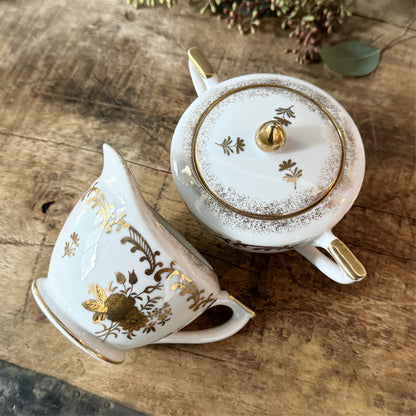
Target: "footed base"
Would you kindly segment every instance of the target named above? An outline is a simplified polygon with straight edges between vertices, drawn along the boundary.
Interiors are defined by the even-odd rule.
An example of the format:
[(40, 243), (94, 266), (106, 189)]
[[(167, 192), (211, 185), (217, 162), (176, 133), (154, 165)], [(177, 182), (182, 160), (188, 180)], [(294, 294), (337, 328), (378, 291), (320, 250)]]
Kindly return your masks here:
[(89, 354), (96, 358), (112, 364), (120, 364), (124, 362), (125, 357), (125, 353), (108, 345), (103, 343), (80, 327), (70, 319), (66, 317), (62, 310), (54, 305), (53, 299), (48, 292), (47, 278), (37, 278), (32, 285), (32, 293), (38, 305), (47, 318), (53, 323), (58, 330), (77, 346)]

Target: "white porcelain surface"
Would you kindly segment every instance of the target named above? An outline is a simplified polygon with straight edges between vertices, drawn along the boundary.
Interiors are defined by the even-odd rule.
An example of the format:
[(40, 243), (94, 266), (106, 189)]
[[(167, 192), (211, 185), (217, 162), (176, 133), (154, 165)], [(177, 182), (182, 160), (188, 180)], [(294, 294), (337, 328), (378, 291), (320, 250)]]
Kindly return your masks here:
[[(339, 135), (335, 125), (319, 105), (293, 91), (270, 84), (266, 86), (254, 85), (247, 89), (236, 91), (213, 106), (196, 127), (197, 133), (193, 140), (195, 156), (194, 167), (212, 195), (235, 209), (260, 217), (290, 215), (321, 200), (335, 181), (342, 167), (342, 144), (343, 136)], [(288, 124), (285, 128), (287, 140), (282, 149), (269, 153), (260, 150), (254, 139), (257, 128), (265, 122), (276, 118), (276, 108), (294, 115), (291, 119), (283, 114), (282, 120)], [(291, 169), (286, 169), (279, 173), (279, 166), (290, 160)], [(296, 170), (300, 176), (285, 176), (285, 173)], [(239, 141), (242, 147), (236, 147)]]
[[(174, 133), (171, 148), (171, 164), (174, 181), (181, 196), (192, 213), (220, 239), (238, 248), (255, 252), (277, 252), (300, 248), (306, 245), (319, 246), (320, 237), (329, 233), (333, 226), (339, 222), (355, 201), (363, 180), (365, 165), (363, 144), (356, 125), (343, 107), (327, 93), (307, 82), (283, 75), (265, 74), (246, 75), (219, 83), (215, 79), (203, 80), (190, 63), (192, 79), (199, 96), (183, 114)], [(282, 119), (287, 138), (286, 144), (275, 152), (267, 153), (259, 149), (255, 142), (256, 129), (263, 123), (277, 118)], [(336, 277), (326, 268), (320, 269), (339, 283), (353, 283), (351, 279), (342, 274)], [(237, 139), (241, 142), (238, 150)]]
[[(57, 239), (52, 256), (47, 279), (37, 279), (32, 288), (37, 302), (46, 315), (69, 339), (94, 356), (113, 362), (122, 362), (125, 350), (155, 342), (210, 342), (230, 336), (241, 328), (254, 314), (219, 288), (217, 278), (210, 265), (177, 233), (157, 214), (150, 209), (143, 199), (130, 172), (119, 155), (109, 145), (104, 145), (104, 165), (103, 172), (72, 210)], [(231, 319), (221, 326), (209, 330), (174, 334), (214, 304), (223, 304), (232, 308), (234, 313)]]

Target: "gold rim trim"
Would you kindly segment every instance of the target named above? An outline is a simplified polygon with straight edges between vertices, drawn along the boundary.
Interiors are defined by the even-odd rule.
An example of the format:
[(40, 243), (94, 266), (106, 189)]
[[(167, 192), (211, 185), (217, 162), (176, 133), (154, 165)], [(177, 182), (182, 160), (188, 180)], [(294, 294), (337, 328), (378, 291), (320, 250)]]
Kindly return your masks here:
[(257, 316), (255, 315), (257, 314), (233, 296), (231, 295), (229, 295), (228, 298), (237, 304), (247, 312), (253, 317)]
[[(315, 207), (328, 197), (338, 183), (343, 173), (345, 161), (345, 139), (343, 134), (335, 119), (324, 106), (304, 93), (289, 87), (276, 84), (261, 83), (240, 87), (229, 91), (218, 98), (203, 112), (196, 125), (192, 139), (191, 148), (191, 152), (193, 168), (199, 181), (208, 194), (221, 205), (236, 213), (253, 219), (270, 220), (280, 220), (292, 218), (308, 211)], [(204, 179), (199, 168), (196, 153), (196, 141), (201, 125), (211, 110), (222, 101), (232, 95), (242, 91), (256, 88), (277, 88), (286, 90), (302, 96), (317, 106), (329, 119), (337, 131), (341, 146), (341, 159), (337, 177), (330, 185), (324, 194), (311, 204), (299, 210), (290, 213), (277, 215), (259, 214), (252, 213), (235, 207), (225, 201), (214, 192), (208, 185)]]
[(108, 362), (112, 364), (123, 364), (124, 360), (120, 361), (116, 361), (112, 360), (105, 356), (97, 352), (91, 348), (83, 341), (80, 338), (73, 334), (51, 310), (45, 302), (41, 295), (37, 286), (37, 278), (33, 283), (33, 288), (39, 301), (58, 325), (68, 334), (75, 343), (79, 344), (80, 347), (96, 357), (104, 361)]

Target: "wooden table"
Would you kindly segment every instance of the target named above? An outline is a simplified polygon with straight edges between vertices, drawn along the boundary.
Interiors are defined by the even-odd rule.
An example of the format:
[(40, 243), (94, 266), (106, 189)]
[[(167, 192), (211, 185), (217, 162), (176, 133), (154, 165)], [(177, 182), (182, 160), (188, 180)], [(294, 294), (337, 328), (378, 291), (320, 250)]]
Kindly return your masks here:
[[(346, 80), (321, 64), (299, 66), (284, 50), (292, 45), (286, 34), (268, 21), (261, 33), (243, 38), (209, 15), (200, 16), (187, 2), (168, 10), (164, 8), (135, 10), (119, 1), (0, 1), (0, 246), (0, 359), (61, 379), (89, 391), (152, 415), (415, 415), (415, 258), (414, 254), (415, 218), (415, 38), (384, 52), (378, 70), (367, 77)], [(330, 92), (351, 113), (363, 137), (367, 160), (366, 175), (358, 201), (333, 231), (350, 246), (367, 268), (369, 278), (350, 287), (334, 284), (294, 251), (272, 256), (244, 253), (222, 244), (196, 222), (182, 202), (173, 183), (169, 162), (170, 140), (179, 117), (196, 96), (187, 69), (186, 50), (192, 46), (202, 47), (223, 79), (254, 72), (281, 73), (305, 79)], [(29, 289), (34, 278), (47, 275), (49, 258), (59, 230), (74, 204), (101, 171), (103, 142), (116, 146), (125, 157), (148, 203), (185, 236), (211, 262), (219, 276), (221, 285), (258, 313), (237, 335), (215, 344), (147, 346), (129, 353), (125, 364), (111, 367), (86, 355), (58, 333), (37, 307)], [(375, 7), (361, 1), (343, 36), (381, 47), (400, 34), (415, 11), (411, 1), (383, 1)], [(192, 326), (210, 326), (221, 320), (221, 313), (208, 314)]]

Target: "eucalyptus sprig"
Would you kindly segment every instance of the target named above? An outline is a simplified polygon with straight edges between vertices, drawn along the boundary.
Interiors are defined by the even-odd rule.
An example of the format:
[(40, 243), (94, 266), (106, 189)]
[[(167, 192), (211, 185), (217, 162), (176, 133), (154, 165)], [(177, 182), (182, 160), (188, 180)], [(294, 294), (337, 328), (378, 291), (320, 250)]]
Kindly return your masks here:
[(403, 32), (387, 43), (384, 47), (380, 48), (362, 43), (358, 41), (348, 41), (325, 47), (320, 50), (320, 55), (325, 64), (330, 68), (339, 73), (345, 76), (364, 76), (373, 72), (378, 66), (382, 53), (401, 42), (414, 38), (415, 35), (407, 36), (408, 31), (416, 19), (416, 16), (410, 19)]

